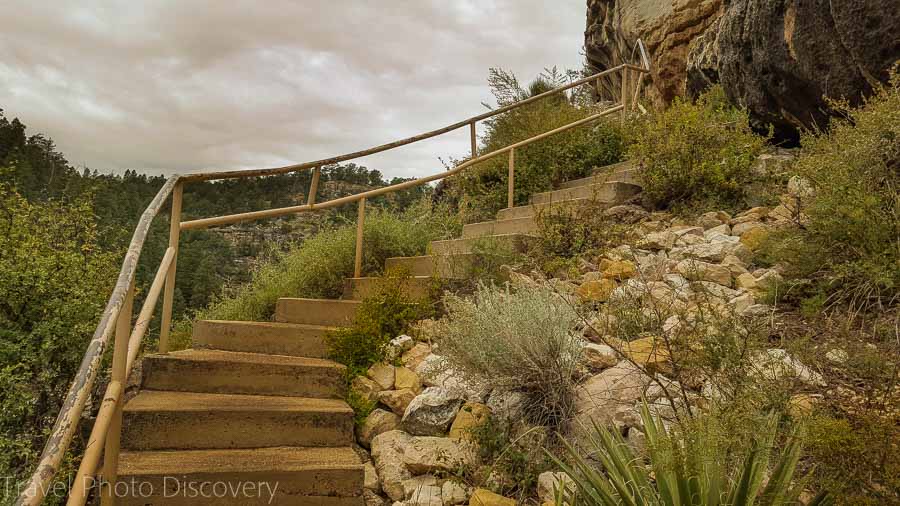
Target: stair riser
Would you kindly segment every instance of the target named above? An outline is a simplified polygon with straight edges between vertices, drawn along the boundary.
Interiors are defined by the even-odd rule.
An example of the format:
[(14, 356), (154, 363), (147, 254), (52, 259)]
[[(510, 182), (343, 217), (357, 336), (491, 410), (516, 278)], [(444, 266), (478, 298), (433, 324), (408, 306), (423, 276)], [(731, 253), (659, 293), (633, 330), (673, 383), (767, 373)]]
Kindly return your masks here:
[(281, 322), (314, 325), (336, 326), (338, 327), (351, 325), (358, 306), (358, 302), (331, 300), (297, 299), (283, 299), (278, 300), (276, 305), (275, 320)]
[(353, 440), (353, 412), (315, 412), (211, 411), (126, 411), (124, 413), (122, 443), (127, 450), (206, 449), (256, 448), (280, 446), (335, 446), (350, 445)]
[(157, 356), (149, 356), (144, 358), (142, 387), (146, 389), (190, 392), (289, 396), (323, 398), (342, 398), (345, 392), (344, 368), (332, 367), (306, 367), (238, 362), (198, 361), (180, 360)]
[[(329, 506), (362, 506), (364, 502), (362, 496), (346, 496), (353, 491), (361, 492), (363, 488), (363, 472), (361, 468), (351, 469), (336, 469), (324, 468), (293, 472), (259, 472), (186, 474), (159, 476), (119, 476), (120, 499), (117, 504), (145, 505), (150, 504), (181, 505), (208, 504), (233, 504), (237, 505), (260, 504), (279, 504)], [(202, 488), (206, 497), (198, 495), (202, 484), (207, 484)], [(216, 486), (216, 495), (211, 487), (217, 483), (224, 483)]]
[(521, 235), (512, 235), (510, 236), (493, 236), (481, 238), (471, 238), (441, 241), (435, 241), (431, 243), (432, 253), (438, 255), (447, 255), (470, 254), (480, 245), (485, 245), (484, 247), (489, 250), (495, 247), (514, 252), (524, 252), (527, 248), (528, 237)]
[[(530, 205), (504, 209), (497, 213), (498, 220), (503, 220), (527, 218), (532, 218), (540, 212), (544, 212), (550, 209), (575, 209), (581, 206), (593, 203), (588, 199), (579, 199), (577, 200), (563, 201), (546, 204)], [(596, 204), (601, 207), (608, 207), (608, 204)]]
[(568, 181), (560, 184), (559, 189), (566, 189), (614, 181), (634, 184), (638, 184), (638, 172), (636, 169), (606, 173), (600, 173), (589, 177)]
[(462, 238), (469, 238), (482, 237), (484, 236), (502, 234), (532, 234), (538, 230), (538, 226), (533, 217), (528, 217), (516, 219), (468, 224), (463, 227)]
[(427, 255), (429, 256), (387, 258), (385, 265), (387, 270), (400, 268), (406, 270), (413, 276), (425, 276), (449, 279), (456, 279), (467, 278), (474, 266), (474, 255), (457, 255), (437, 256)]
[(605, 183), (601, 184), (577, 187), (536, 194), (531, 197), (531, 204), (541, 204), (581, 198), (592, 199), (598, 202), (607, 203), (619, 203), (639, 193), (640, 187), (626, 183)]
[(195, 347), (231, 351), (320, 358), (327, 357), (327, 347), (324, 340), (324, 336), (328, 329), (324, 327), (292, 327), (272, 323), (196, 321), (194, 325), (192, 338)]
[[(361, 300), (372, 295), (376, 294), (379, 288), (379, 278), (356, 278), (354, 279), (345, 279), (343, 298), (350, 300)], [(429, 296), (436, 284), (438, 280), (430, 278), (424, 279), (406, 279), (403, 284), (402, 289), (402, 293), (407, 297), (414, 299), (422, 299)]]

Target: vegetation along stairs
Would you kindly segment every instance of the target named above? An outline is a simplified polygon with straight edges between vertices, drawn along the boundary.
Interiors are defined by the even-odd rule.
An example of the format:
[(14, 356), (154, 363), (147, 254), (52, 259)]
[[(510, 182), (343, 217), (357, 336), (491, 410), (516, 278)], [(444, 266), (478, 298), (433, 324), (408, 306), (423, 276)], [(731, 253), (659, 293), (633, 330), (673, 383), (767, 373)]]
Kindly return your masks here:
[[(198, 321), (193, 328), (193, 349), (145, 356), (143, 364), (141, 391), (125, 405), (119, 480), (133, 487), (124, 504), (202, 504), (203, 497), (189, 497), (188, 483), (228, 483), (231, 490), (253, 484), (261, 504), (346, 505), (363, 505), (363, 463), (353, 449), (353, 412), (344, 399), (346, 391), (344, 366), (326, 359), (325, 332), (351, 323), (361, 300), (376, 286), (377, 277), (348, 278), (342, 300), (282, 298), (276, 303), (275, 322)], [(641, 190), (634, 182), (634, 170), (626, 163), (596, 170), (592, 176), (562, 184), (558, 190), (532, 195), (531, 204), (502, 210), (494, 221), (465, 225), (461, 238), (433, 242), (427, 256), (389, 258), (385, 266), (406, 268), (412, 277), (406, 288), (414, 297), (424, 292), (433, 278), (465, 278), (476, 260), (472, 245), (486, 237), (521, 251), (536, 230), (536, 214), (549, 205), (572, 206), (592, 202), (611, 207), (632, 197)], [(139, 488), (143, 483), (155, 496), (144, 497)], [(228, 496), (209, 499), (216, 504), (228, 503)], [(249, 504), (244, 494), (231, 502)]]

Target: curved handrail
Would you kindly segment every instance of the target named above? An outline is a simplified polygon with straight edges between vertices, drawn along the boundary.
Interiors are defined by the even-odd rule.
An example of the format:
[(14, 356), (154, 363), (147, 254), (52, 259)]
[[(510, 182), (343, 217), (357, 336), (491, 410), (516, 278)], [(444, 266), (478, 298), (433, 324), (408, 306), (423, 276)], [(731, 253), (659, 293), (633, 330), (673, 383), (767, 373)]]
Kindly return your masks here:
[[(637, 42), (641, 55), (641, 66), (625, 63), (515, 103), (467, 119), (442, 128), (364, 150), (326, 159), (274, 168), (203, 173), (169, 177), (142, 214), (136, 227), (113, 290), (74, 379), (67, 393), (59, 414), (33, 473), (17, 500), (16, 505), (36, 505), (42, 502), (68, 448), (94, 384), (101, 361), (111, 335), (115, 330), (116, 340), (112, 380), (108, 386), (83, 459), (77, 477), (93, 477), (101, 449), (110, 431), (114, 430), (116, 411), (121, 416), (124, 383), (139, 351), (140, 342), (147, 329), (160, 293), (166, 287), (163, 303), (163, 316), (171, 312), (171, 295), (177, 258), (178, 231), (328, 208), (359, 201), (361, 212), (366, 199), (420, 185), (456, 174), (473, 165), (505, 153), (510, 155), (510, 187), (512, 183), (512, 162), (515, 149), (619, 111), (627, 112), (628, 97), (624, 85), (620, 104), (544, 133), (480, 156), (475, 154), (475, 123), (601, 78), (614, 72), (633, 70), (643, 74), (650, 72), (650, 64), (640, 38)], [(179, 224), (181, 189), (186, 182), (279, 175), (345, 161), (385, 151), (450, 132), (467, 125), (472, 128), (473, 157), (448, 171), (316, 204), (312, 194), (308, 204), (183, 222)], [(169, 247), (165, 253), (135, 325), (131, 330), (131, 304), (137, 264), (152, 221), (171, 195), (173, 212)], [(87, 497), (84, 483), (76, 484), (68, 501), (73, 504), (83, 504)], [(116, 436), (113, 456), (117, 459), (119, 442)], [(169, 330), (162, 327), (160, 342)], [(311, 190), (316, 187), (317, 179), (314, 175)]]

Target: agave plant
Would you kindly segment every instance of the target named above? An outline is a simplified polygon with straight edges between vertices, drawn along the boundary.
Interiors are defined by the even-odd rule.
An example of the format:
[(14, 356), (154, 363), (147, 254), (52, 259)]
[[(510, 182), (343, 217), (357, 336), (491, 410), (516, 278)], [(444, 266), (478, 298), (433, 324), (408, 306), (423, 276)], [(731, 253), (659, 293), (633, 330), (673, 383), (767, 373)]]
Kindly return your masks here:
[[(802, 449), (796, 433), (792, 434), (772, 471), (765, 480), (777, 432), (778, 417), (773, 414), (767, 418), (763, 432), (752, 444), (736, 470), (730, 471), (726, 454), (708, 433), (702, 432), (695, 438), (682, 437), (667, 430), (661, 419), (654, 419), (645, 402), (641, 413), (645, 431), (649, 461), (649, 469), (642, 457), (635, 455), (619, 433), (596, 425), (590, 437), (592, 456), (602, 464), (599, 468), (566, 442), (571, 464), (551, 456), (557, 464), (574, 482), (575, 486), (557, 491), (557, 506), (683, 506), (777, 506), (796, 505), (809, 475), (791, 484)], [(832, 499), (824, 491), (807, 504), (811, 506), (832, 505)]]

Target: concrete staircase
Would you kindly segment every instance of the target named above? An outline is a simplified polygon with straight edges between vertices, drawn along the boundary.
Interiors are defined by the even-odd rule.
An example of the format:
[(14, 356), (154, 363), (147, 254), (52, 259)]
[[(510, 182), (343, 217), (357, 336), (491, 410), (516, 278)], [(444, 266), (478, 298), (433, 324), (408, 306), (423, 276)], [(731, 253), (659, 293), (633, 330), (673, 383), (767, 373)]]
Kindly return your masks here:
[[(282, 504), (334, 506), (363, 505), (363, 464), (353, 449), (353, 412), (345, 401), (344, 367), (327, 359), (323, 336), (328, 330), (350, 324), (361, 300), (376, 288), (377, 277), (347, 278), (342, 300), (283, 298), (277, 301), (274, 322), (199, 321), (192, 330), (194, 349), (144, 357), (142, 391), (125, 405), (118, 481), (132, 488), (121, 504)], [(495, 221), (466, 225), (460, 239), (431, 242), (429, 255), (388, 259), (385, 266), (406, 268), (411, 276), (405, 289), (410, 295), (424, 295), (437, 278), (466, 278), (477, 265), (476, 244), (485, 240), (502, 243), (512, 250), (522, 251), (537, 229), (536, 214), (550, 206), (579, 206), (593, 201), (610, 207), (630, 198), (641, 190), (634, 182), (634, 170), (626, 163), (598, 169), (592, 176), (563, 184), (560, 189), (534, 195), (529, 205), (500, 210)], [(188, 484), (208, 483), (209, 497), (194, 495)]]

